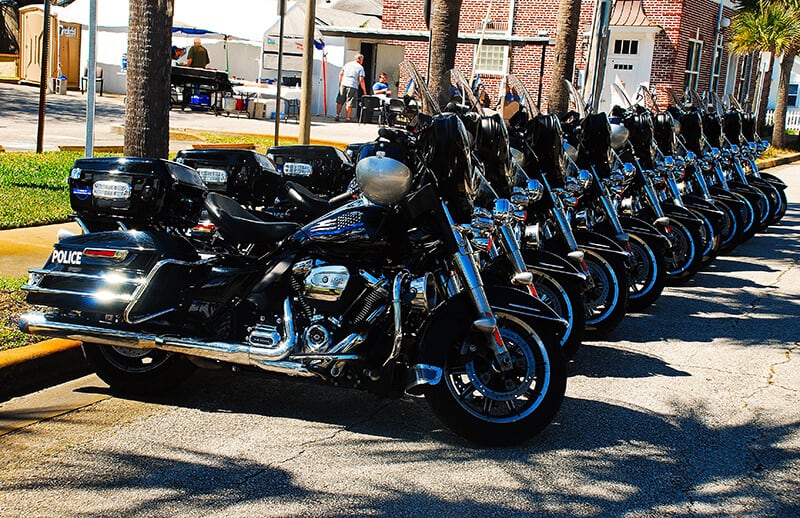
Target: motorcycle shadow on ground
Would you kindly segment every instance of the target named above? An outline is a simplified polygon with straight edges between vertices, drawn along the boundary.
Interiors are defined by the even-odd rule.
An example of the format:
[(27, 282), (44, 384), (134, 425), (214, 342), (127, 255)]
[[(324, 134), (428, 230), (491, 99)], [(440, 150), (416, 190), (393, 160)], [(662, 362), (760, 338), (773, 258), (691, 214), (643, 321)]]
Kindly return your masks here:
[[(268, 448), (284, 448), (293, 461), (277, 468), (271, 463), (255, 462), (256, 451), (234, 458), (170, 446), (166, 452), (142, 455), (111, 451), (86, 452), (87, 456), (105, 455), (119, 468), (110, 473), (71, 480), (52, 480), (52, 484), (103, 489), (113, 487), (174, 489), (175, 480), (182, 480), (180, 493), (130, 509), (131, 515), (182, 504), (182, 513), (202, 512), (210, 497), (224, 493), (220, 504), (270, 503), (272, 511), (301, 513), (304, 504), (307, 512), (336, 516), (363, 514), (408, 516), (409, 510), (439, 514), (449, 509), (461, 516), (529, 516), (540, 512), (551, 516), (648, 514), (658, 507), (684, 513), (689, 507), (734, 510), (746, 499), (749, 514), (781, 515), (795, 506), (792, 481), (780, 477), (800, 461), (800, 451), (784, 445), (796, 432), (798, 423), (747, 422), (737, 426), (720, 426), (703, 407), (678, 407), (661, 414), (627, 403), (568, 397), (553, 424), (526, 444), (511, 448), (474, 448), (442, 429), (424, 406), (408, 400), (380, 400), (365, 394), (247, 375), (231, 377), (217, 372), (196, 376), (170, 401), (209, 414), (195, 418), (211, 427), (227, 413), (259, 414), (288, 419), (296, 434), (309, 433), (308, 441), (289, 445), (271, 444)], [(347, 462), (348, 483), (331, 489), (330, 479), (310, 468)], [(454, 494), (452, 484), (468, 483)], [(407, 466), (398, 472), (389, 467)], [(476, 469), (483, 475), (474, 481)]]

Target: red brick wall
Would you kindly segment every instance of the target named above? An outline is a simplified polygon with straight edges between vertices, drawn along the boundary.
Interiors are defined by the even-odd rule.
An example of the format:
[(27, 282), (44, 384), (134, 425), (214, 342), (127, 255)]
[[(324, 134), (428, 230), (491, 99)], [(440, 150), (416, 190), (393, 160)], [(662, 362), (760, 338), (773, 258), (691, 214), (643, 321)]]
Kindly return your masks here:
[[(703, 47), (699, 80), (699, 90), (706, 90), (709, 85), (714, 49), (714, 39), (719, 3), (713, 0), (642, 0), (648, 19), (663, 28), (656, 36), (650, 83), (657, 88), (657, 100), (662, 104), (668, 102), (667, 88), (680, 93), (683, 89), (689, 39), (695, 39), (698, 28)], [(512, 34), (537, 37), (540, 31), (547, 31), (551, 38), (555, 37), (557, 20), (558, 0), (516, 0)], [(540, 76), (541, 47), (537, 46), (513, 47), (509, 71), (517, 74), (535, 97), (537, 93), (539, 82), (543, 81), (543, 99), (547, 98), (554, 47), (547, 47), (544, 78)], [(383, 28), (424, 30), (425, 26), (423, 16), (423, 0), (383, 0)], [(595, 4), (595, 0), (583, 0), (575, 62), (576, 72), (586, 67), (589, 40), (584, 38), (584, 33), (590, 33)], [(474, 33), (481, 19), (487, 17), (487, 2), (474, 0), (464, 0), (461, 11), (460, 32)], [(426, 42), (407, 42), (406, 46), (406, 58), (412, 60), (423, 73), (426, 69), (428, 47)], [(456, 65), (465, 75), (471, 73), (474, 45), (458, 45)], [(509, 2), (500, 0), (492, 3), (488, 16), (493, 21), (508, 21)], [(493, 96), (497, 97), (500, 80), (500, 76), (481, 76)], [(727, 72), (728, 52), (724, 49), (719, 92)], [(722, 15), (731, 19), (734, 13), (726, 7)]]

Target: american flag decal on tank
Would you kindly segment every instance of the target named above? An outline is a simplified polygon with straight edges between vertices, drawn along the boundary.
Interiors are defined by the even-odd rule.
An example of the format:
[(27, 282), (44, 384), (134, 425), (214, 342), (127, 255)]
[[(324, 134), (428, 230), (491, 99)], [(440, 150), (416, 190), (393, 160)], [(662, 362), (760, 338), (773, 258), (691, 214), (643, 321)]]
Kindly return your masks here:
[(352, 234), (358, 234), (363, 232), (365, 228), (363, 217), (363, 213), (359, 210), (351, 210), (336, 215), (327, 219), (319, 220), (308, 227), (308, 236), (319, 238), (326, 236), (336, 236), (347, 233)]

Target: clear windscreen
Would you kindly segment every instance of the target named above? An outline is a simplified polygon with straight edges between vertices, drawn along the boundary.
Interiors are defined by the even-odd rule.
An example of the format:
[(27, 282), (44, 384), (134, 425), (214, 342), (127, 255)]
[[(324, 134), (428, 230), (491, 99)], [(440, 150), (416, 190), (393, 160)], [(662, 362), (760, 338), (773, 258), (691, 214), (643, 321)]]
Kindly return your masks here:
[(483, 115), (483, 108), (473, 91), (473, 87), (459, 69), (454, 68), (449, 71), (451, 84), (457, 91), (462, 100), (462, 104), (468, 107), (468, 109)]
[(637, 91), (637, 102), (649, 110), (655, 113), (659, 113), (660, 111), (658, 105), (649, 89), (644, 85), (640, 85)]
[(514, 74), (508, 74), (505, 78), (505, 84), (509, 86), (512, 91), (516, 92), (520, 99), (521, 104), (531, 117), (538, 115), (539, 111), (534, 104), (532, 95), (530, 93), (519, 78)]
[(415, 66), (411, 61), (405, 60), (398, 65), (401, 77), (409, 78), (404, 95), (411, 99), (421, 103), (421, 112), (430, 115), (437, 115), (441, 113), (441, 109), (438, 103), (431, 94), (424, 79)]
[(570, 105), (569, 110), (573, 110), (578, 113), (580, 119), (584, 119), (586, 116), (586, 104), (571, 82), (565, 79), (565, 85), (567, 89), (570, 100)]
[(626, 110), (632, 108), (634, 103), (630, 99), (630, 98), (622, 86), (616, 83), (612, 83), (612, 88), (618, 97), (625, 105), (623, 106)]

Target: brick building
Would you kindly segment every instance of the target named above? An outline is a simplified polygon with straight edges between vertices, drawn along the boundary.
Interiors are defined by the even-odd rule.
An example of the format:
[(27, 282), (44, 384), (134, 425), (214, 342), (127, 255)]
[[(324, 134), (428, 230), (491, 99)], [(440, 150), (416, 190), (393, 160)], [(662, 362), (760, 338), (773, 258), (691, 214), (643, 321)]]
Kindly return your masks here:
[[(642, 83), (656, 92), (659, 103), (669, 102), (668, 89), (680, 93), (688, 84), (702, 91), (712, 88), (720, 94), (734, 93), (741, 100), (752, 100), (756, 94), (757, 64), (752, 56), (737, 56), (729, 53), (727, 27), (734, 12), (732, 3), (728, 0), (612, 0), (608, 50), (600, 105), (603, 110), (616, 100), (608, 84), (621, 81), (630, 94)], [(543, 89), (542, 102), (546, 100), (552, 62), (559, 0), (502, 0), (489, 2), (473, 0), (464, 0), (461, 13), (456, 66), (466, 73), (477, 73), (495, 95), (505, 72), (517, 74), (537, 98), (540, 83)], [(424, 0), (383, 0), (382, 26), (384, 39), (396, 31), (416, 34), (426, 30), (423, 15)], [(576, 51), (574, 82), (579, 88), (587, 80), (587, 64), (592, 63), (590, 46), (596, 7), (596, 0), (583, 0), (578, 43)], [(426, 41), (399, 38), (387, 43), (405, 46), (405, 57), (415, 62), (420, 70), (426, 70), (428, 49)], [(543, 47), (541, 41), (550, 39), (550, 44)], [(476, 43), (483, 33), (483, 44)]]

